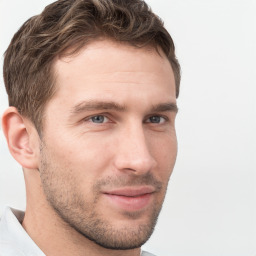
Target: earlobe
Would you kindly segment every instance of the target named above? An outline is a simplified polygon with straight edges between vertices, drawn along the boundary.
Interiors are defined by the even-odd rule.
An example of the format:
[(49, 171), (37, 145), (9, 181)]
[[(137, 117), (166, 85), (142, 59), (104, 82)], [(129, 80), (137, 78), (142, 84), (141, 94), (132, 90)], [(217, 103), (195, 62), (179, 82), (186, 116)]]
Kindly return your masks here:
[(4, 113), (2, 119), (2, 126), (4, 134), (6, 138), (9, 149), (10, 152), (17, 162), (19, 162), (22, 166), (22, 167), (30, 169), (34, 169), (38, 168), (37, 150), (36, 151), (35, 143), (31, 143), (31, 140), (33, 140), (33, 135), (29, 131), (28, 126), (23, 117), (19, 113), (15, 107), (9, 107)]

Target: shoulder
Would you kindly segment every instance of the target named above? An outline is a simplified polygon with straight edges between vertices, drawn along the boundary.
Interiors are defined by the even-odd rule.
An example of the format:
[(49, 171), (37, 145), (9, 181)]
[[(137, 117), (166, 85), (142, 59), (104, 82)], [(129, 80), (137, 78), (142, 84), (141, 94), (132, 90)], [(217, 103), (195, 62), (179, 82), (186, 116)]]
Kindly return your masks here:
[(25, 255), (22, 251), (17, 248), (15, 244), (10, 243), (6, 241), (0, 241), (0, 256), (25, 256)]
[(145, 251), (142, 251), (141, 256), (157, 256), (155, 255)]
[(21, 224), (24, 216), (24, 212), (10, 208), (11, 207), (6, 207), (1, 217), (0, 222), (0, 256), (45, 256), (41, 250), (37, 246), (29, 236), (23, 228)]
[(24, 256), (23, 252), (20, 250), (15, 239), (11, 239), (11, 236), (12, 230), (18, 221), (14, 216), (14, 215), (9, 207), (6, 207), (3, 212), (1, 217), (0, 218), (0, 256)]

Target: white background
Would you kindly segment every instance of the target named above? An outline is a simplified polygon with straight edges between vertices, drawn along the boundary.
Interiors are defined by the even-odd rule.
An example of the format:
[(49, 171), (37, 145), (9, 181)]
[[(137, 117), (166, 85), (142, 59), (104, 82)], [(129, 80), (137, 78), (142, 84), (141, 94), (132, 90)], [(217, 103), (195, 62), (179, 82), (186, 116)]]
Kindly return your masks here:
[[(155, 232), (144, 248), (160, 256), (256, 256), (256, 250), (256, 135), (256, 0), (147, 0), (153, 10), (163, 19), (175, 42), (183, 73), (182, 77), (181, 92), (178, 102), (180, 110), (177, 122), (177, 130), (179, 142), (179, 154), (175, 170), (171, 178), (168, 194)], [(25, 209), (25, 194), (22, 170), (9, 154), (2, 132), (0, 130), (0, 214), (5, 205)], [(39, 13), (50, 0), (0, 0), (0, 55), (2, 56), (12, 36), (26, 19)], [(1, 77), (0, 84), (0, 115), (7, 106), (7, 98)]]

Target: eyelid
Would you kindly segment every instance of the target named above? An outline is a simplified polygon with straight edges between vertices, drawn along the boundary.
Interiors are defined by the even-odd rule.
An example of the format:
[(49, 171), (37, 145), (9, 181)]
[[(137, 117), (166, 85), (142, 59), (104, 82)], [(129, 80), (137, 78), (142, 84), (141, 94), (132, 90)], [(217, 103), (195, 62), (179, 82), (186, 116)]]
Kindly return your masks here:
[(110, 119), (106, 113), (96, 113), (98, 114), (93, 114), (86, 117), (81, 120), (83, 121), (87, 121), (94, 117), (101, 116), (106, 117), (104, 118)]
[[(104, 113), (98, 113), (92, 114), (86, 117), (81, 120), (82, 122), (87, 121), (88, 121), (92, 118), (98, 116), (103, 116), (108, 119), (108, 122), (112, 122), (113, 117), (112, 116), (110, 113), (102, 112)], [(154, 117), (155, 116), (163, 118), (166, 121), (163, 123), (170, 121), (170, 117), (169, 117), (166, 115), (161, 114), (157, 113), (148, 115), (144, 118), (143, 123), (150, 123), (152, 122), (147, 122), (147, 121), (150, 117)], [(104, 123), (100, 123), (102, 124), (106, 123), (105, 121)], [(160, 123), (155, 123), (158, 124), (162, 124)], [(153, 122), (152, 124), (154, 124)]]
[[(167, 122), (171, 119), (168, 117), (168, 116), (160, 114), (152, 114), (150, 115), (149, 115), (146, 117), (144, 122), (147, 123), (151, 123), (146, 121), (148, 120), (148, 119), (152, 117), (155, 117), (156, 116), (164, 119), (166, 123)], [(154, 123), (157, 124), (162, 124), (160, 123)], [(154, 124), (153, 122), (152, 124)]]
[[(93, 123), (102, 124), (103, 124), (109, 121), (109, 118), (104, 115), (94, 115), (96, 116), (91, 116), (88, 120)], [(101, 123), (102, 122), (96, 123), (98, 122), (93, 122), (93, 120), (91, 120), (95, 117), (103, 117), (103, 122)]]

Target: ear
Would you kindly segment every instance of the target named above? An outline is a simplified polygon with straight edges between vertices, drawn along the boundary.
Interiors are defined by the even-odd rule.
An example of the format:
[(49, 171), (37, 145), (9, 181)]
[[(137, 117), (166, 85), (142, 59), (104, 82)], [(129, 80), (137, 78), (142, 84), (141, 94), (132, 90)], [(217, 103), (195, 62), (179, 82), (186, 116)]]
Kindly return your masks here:
[(32, 124), (28, 120), (21, 116), (15, 107), (9, 107), (4, 113), (2, 117), (2, 128), (8, 144), (9, 150), (11, 154), (18, 163), (25, 168), (32, 169), (37, 169), (39, 160), (38, 155), (39, 157), (39, 137), (36, 130)]

